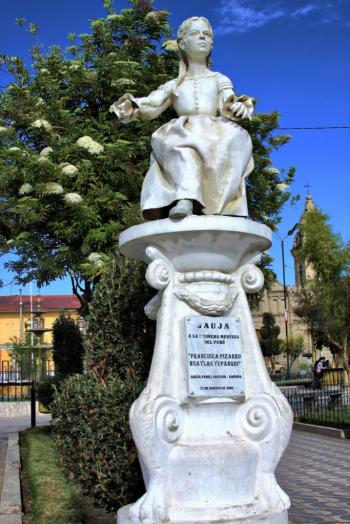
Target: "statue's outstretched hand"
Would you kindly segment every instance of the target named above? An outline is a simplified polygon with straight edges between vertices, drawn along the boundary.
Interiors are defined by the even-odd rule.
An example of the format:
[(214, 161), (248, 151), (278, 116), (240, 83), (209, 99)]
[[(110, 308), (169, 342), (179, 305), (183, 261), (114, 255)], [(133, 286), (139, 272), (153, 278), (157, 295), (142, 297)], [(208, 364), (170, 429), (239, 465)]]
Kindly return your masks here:
[(110, 112), (114, 112), (122, 123), (127, 123), (131, 121), (134, 115), (137, 105), (132, 101), (133, 96), (128, 93), (124, 95), (111, 105), (109, 109)]
[(240, 96), (232, 95), (227, 98), (224, 105), (223, 114), (228, 118), (237, 121), (248, 118), (250, 120), (254, 108), (253, 103), (251, 98), (245, 95)]
[(230, 109), (232, 113), (235, 118), (240, 119), (250, 118), (250, 113), (248, 109), (245, 105), (244, 103), (237, 101), (231, 105), (229, 109)]

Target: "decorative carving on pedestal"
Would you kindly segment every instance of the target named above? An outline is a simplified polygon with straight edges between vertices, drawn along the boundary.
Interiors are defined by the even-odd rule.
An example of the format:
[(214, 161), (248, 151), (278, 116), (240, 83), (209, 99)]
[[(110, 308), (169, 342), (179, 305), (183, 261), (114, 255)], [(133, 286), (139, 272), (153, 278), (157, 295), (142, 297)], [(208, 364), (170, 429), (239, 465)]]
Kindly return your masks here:
[[(188, 287), (182, 285), (176, 286), (174, 292), (177, 297), (187, 303), (191, 309), (192, 309), (203, 315), (216, 316), (224, 315), (230, 311), (238, 294), (236, 287), (232, 284), (226, 288), (228, 288), (223, 299), (218, 298), (214, 299), (207, 299), (197, 294), (191, 292)], [(211, 281), (215, 283), (215, 280)]]
[[(289, 406), (283, 395), (270, 381), (259, 346), (245, 293), (258, 292), (263, 285), (263, 274), (250, 260), (255, 260), (257, 253), (268, 245), (268, 229), (249, 221), (222, 217), (188, 217), (188, 228), (191, 232), (190, 241), (186, 241), (186, 232), (179, 233), (177, 224), (165, 219), (154, 236), (147, 234), (145, 226), (136, 226), (126, 239), (121, 238), (121, 250), (128, 254), (143, 253), (149, 264), (146, 273), (147, 282), (159, 292), (145, 308), (151, 317), (157, 319), (157, 333), (153, 359), (147, 386), (131, 408), (130, 421), (133, 436), (138, 450), (146, 487), (146, 494), (133, 504), (118, 511), (118, 524), (202, 524), (222, 522), (228, 524), (286, 524), (289, 499), (276, 483), (274, 470), (287, 444), (290, 435), (292, 418)], [(185, 320), (189, 317), (220, 317), (216, 324), (224, 324), (225, 318), (231, 317), (240, 319), (245, 387), (245, 396), (216, 398), (212, 396), (197, 398), (189, 396)], [(209, 233), (219, 255), (211, 247), (205, 252)], [(209, 346), (210, 351), (215, 351), (215, 346)]]
[(240, 406), (238, 417), (239, 416), (242, 431), (246, 437), (253, 441), (261, 441), (266, 439), (276, 433), (276, 423), (279, 421), (280, 415), (277, 405), (271, 397), (266, 395), (254, 397)]

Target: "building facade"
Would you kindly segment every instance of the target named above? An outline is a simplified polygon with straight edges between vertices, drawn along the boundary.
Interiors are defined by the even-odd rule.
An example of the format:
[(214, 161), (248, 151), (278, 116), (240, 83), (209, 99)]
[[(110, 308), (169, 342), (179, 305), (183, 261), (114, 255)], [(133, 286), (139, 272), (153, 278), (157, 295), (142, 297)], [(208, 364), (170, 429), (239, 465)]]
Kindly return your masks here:
[(73, 295), (30, 296), (28, 295), (16, 295), (12, 296), (0, 296), (0, 372), (8, 371), (14, 368), (15, 364), (13, 357), (13, 353), (16, 346), (19, 342), (27, 342), (34, 348), (34, 352), (46, 350), (49, 351), (52, 347), (52, 326), (55, 320), (62, 314), (70, 316), (78, 322), (83, 322), (77, 311), (80, 305), (79, 300)]
[[(280, 328), (280, 338), (285, 340), (288, 332), (288, 337), (302, 337), (304, 342), (305, 355), (309, 355), (309, 357), (301, 357), (296, 364), (297, 365), (303, 362), (311, 364), (311, 357), (314, 361), (316, 357), (312, 341), (306, 327), (294, 313), (295, 302), (296, 294), (307, 281), (313, 279), (315, 275), (314, 268), (303, 259), (300, 254), (300, 250), (303, 240), (301, 232), (298, 228), (294, 238), (293, 247), (291, 251), (294, 261), (295, 285), (286, 287), (287, 304), (285, 304), (284, 293), (284, 287), (280, 282), (275, 282), (272, 286), (270, 290), (265, 290), (257, 311), (253, 312), (253, 317), (258, 337), (262, 326), (264, 313), (272, 313), (275, 317), (276, 323)], [(315, 205), (310, 194), (306, 198), (305, 208), (303, 213), (300, 218), (300, 223), (302, 223), (307, 213), (315, 209)], [(282, 361), (282, 366), (286, 368), (285, 356), (277, 358)], [(327, 352), (327, 358), (329, 358), (329, 352)]]

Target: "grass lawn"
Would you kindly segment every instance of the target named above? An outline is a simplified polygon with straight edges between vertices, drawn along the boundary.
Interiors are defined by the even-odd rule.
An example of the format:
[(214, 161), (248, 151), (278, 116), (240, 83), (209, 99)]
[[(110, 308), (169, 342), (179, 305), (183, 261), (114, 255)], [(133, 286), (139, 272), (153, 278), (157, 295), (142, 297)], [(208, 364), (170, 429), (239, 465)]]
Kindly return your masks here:
[(342, 409), (325, 409), (323, 410), (317, 411), (309, 413), (303, 413), (299, 418), (300, 422), (330, 426), (341, 428), (348, 429), (350, 428), (350, 416), (346, 410)]
[(24, 524), (81, 524), (87, 522), (83, 504), (83, 499), (72, 482), (68, 480), (58, 462), (57, 453), (51, 438), (49, 426), (41, 428), (33, 428), (20, 433), (20, 440), (22, 467), (22, 487), (25, 515)]

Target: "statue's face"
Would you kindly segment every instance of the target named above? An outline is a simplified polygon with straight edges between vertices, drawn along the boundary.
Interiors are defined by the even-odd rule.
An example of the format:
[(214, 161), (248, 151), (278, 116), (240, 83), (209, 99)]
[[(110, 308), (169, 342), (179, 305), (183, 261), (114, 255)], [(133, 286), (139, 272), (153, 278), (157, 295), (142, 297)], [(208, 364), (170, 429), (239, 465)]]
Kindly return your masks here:
[(210, 54), (213, 44), (213, 38), (210, 29), (206, 23), (202, 20), (200, 20), (191, 22), (183, 38), (180, 40), (179, 45), (180, 49), (185, 53), (188, 58), (206, 57)]

